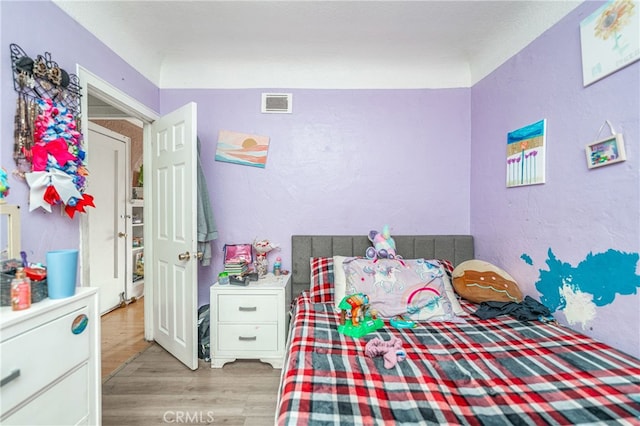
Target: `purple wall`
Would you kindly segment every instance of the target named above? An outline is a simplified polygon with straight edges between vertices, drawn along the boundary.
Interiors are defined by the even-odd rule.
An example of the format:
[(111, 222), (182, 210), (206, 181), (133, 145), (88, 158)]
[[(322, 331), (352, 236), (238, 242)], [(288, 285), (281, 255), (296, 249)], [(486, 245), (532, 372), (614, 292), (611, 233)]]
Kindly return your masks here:
[[(17, 43), (31, 58), (49, 52), (61, 68), (75, 75), (77, 63), (92, 72), (153, 110), (159, 110), (158, 89), (50, 1), (29, 2), (17, 1), (0, 1), (2, 53), (0, 57), (0, 85), (2, 92), (0, 107), (0, 141), (0, 165), (10, 173), (16, 168), (12, 157), (13, 143), (13, 125), (17, 95), (14, 89), (9, 47), (9, 43)], [(59, 207), (54, 207), (51, 214), (39, 209), (30, 213), (28, 203), (28, 185), (10, 175), (9, 182), (11, 187), (7, 202), (20, 205), (22, 212), (22, 249), (26, 251), (31, 261), (45, 262), (46, 251), (79, 247), (79, 214), (73, 219), (61, 215)], [(47, 22), (55, 22), (55, 30), (50, 26)]]
[[(50, 2), (2, 2), (2, 39), (19, 45), (32, 56), (48, 51), (61, 67), (75, 73), (76, 62), (151, 108), (165, 113), (191, 100), (197, 101), (203, 161), (220, 233), (212, 266), (200, 269), (200, 303), (208, 302), (208, 288), (221, 268), (221, 248), (224, 243), (250, 242), (257, 238), (268, 238), (280, 245), (284, 268), (290, 269), (290, 239), (292, 234), (330, 233), (363, 234), (389, 223), (394, 234), (431, 233), (469, 233), (469, 191), (470, 89), (368, 91), (294, 90), (294, 113), (287, 115), (260, 114), (260, 90), (165, 90), (159, 99), (157, 88)], [(48, 250), (79, 246), (79, 219), (38, 211), (28, 212), (28, 186), (10, 177), (11, 192), (7, 201), (21, 206), (23, 213), (22, 245), (33, 261), (43, 261)], [(214, 162), (218, 131), (223, 129), (265, 135), (272, 139), (266, 169)], [(12, 85), (9, 54), (2, 56), (2, 140), (12, 141), (16, 97)], [(1, 164), (9, 171), (13, 170), (12, 144), (6, 142), (1, 149)], [(24, 22), (56, 22), (56, 43), (51, 42), (50, 30), (41, 25), (23, 32)]]
[[(201, 153), (220, 236), (215, 245), (212, 266), (200, 269), (200, 301), (208, 301), (208, 288), (222, 268), (222, 246), (226, 243), (246, 243), (265, 238), (281, 245), (281, 251), (269, 254), (270, 261), (281, 255), (284, 269), (290, 269), (290, 241), (293, 234), (365, 234), (388, 223), (393, 234), (469, 234), (469, 140), (470, 136), (469, 89), (441, 90), (293, 90), (293, 114), (260, 114), (261, 90), (162, 90), (160, 103), (164, 114), (192, 100), (198, 104), (198, 126), (202, 147)], [(214, 161), (217, 139), (220, 129), (267, 136), (271, 139), (265, 169)]]
[[(573, 267), (572, 274), (578, 275), (578, 264), (583, 270), (592, 262), (586, 257), (609, 251), (637, 254), (640, 250), (639, 156), (638, 151), (640, 107), (640, 63), (635, 63), (587, 87), (583, 87), (582, 80), (579, 23), (601, 4), (587, 2), (472, 88), (471, 199), (471, 233), (475, 236), (477, 257), (501, 266), (517, 280), (525, 294), (538, 298), (538, 289), (550, 284), (545, 274), (550, 249), (557, 258)], [(572, 327), (636, 356), (640, 356), (640, 297), (636, 291), (640, 281), (636, 270), (639, 266), (631, 262), (632, 272), (621, 278), (634, 289), (631, 295), (617, 295), (612, 303), (596, 307), (591, 321), (575, 322)], [(545, 118), (547, 122), (547, 184), (506, 189), (506, 133)], [(617, 131), (623, 133), (628, 161), (591, 170), (587, 169), (584, 149), (586, 144), (595, 141), (599, 128), (608, 119)], [(604, 287), (610, 289), (622, 284), (606, 277), (616, 271), (604, 267), (589, 270), (592, 280), (604, 280)], [(568, 311), (559, 310), (555, 315), (564, 323), (571, 322)], [(609, 134), (606, 125), (599, 140)], [(581, 286), (574, 279), (572, 287)], [(588, 304), (574, 308), (590, 308)]]

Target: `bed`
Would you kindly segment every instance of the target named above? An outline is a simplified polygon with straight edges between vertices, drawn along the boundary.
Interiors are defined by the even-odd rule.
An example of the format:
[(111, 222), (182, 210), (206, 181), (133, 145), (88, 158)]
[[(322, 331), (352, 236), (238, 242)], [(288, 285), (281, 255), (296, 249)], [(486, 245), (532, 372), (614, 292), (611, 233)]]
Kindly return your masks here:
[[(332, 301), (317, 302), (310, 295), (310, 275), (315, 267), (310, 260), (335, 256), (361, 256), (370, 244), (365, 236), (292, 236), (292, 289), (294, 298), (285, 360), (282, 372), (275, 420), (279, 425), (334, 424), (468, 424), (472, 425), (593, 424), (640, 424), (640, 361), (593, 339), (552, 322), (522, 321), (506, 316), (483, 320), (469, 314), (479, 306), (461, 301), (460, 306), (468, 315), (460, 314), (464, 321), (416, 321), (416, 328), (394, 328), (385, 320), (384, 327), (359, 338), (349, 337), (337, 332), (340, 318)], [(405, 258), (449, 260), (454, 266), (474, 257), (472, 236), (394, 236), (399, 253)], [(406, 356), (389, 369), (385, 365), (385, 357), (366, 356), (365, 349), (372, 338), (386, 341), (399, 338)]]

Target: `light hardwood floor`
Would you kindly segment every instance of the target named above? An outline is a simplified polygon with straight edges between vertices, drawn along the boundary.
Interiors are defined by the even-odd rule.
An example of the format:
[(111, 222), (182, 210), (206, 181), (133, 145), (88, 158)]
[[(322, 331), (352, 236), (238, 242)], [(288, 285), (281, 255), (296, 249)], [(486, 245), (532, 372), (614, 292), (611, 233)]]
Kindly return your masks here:
[[(227, 364), (222, 369), (212, 369), (209, 363), (199, 359), (199, 368), (193, 372), (155, 343), (144, 342), (142, 353), (137, 350), (123, 363), (118, 365), (114, 372), (106, 373), (105, 362), (111, 365), (117, 364), (119, 357), (136, 345), (121, 345), (121, 350), (103, 350), (102, 420), (104, 425), (120, 425), (206, 424), (243, 425), (273, 425), (279, 380), (281, 371), (261, 362), (240, 360)], [(127, 325), (117, 326), (116, 318), (121, 319), (134, 314), (125, 311), (138, 309), (143, 305), (139, 301), (103, 316), (103, 346), (105, 334), (120, 336), (119, 330), (130, 329)], [(112, 336), (110, 344), (116, 340)]]
[(124, 307), (116, 309), (106, 314), (101, 317), (102, 376), (103, 380), (129, 359), (152, 344), (144, 340), (144, 297)]

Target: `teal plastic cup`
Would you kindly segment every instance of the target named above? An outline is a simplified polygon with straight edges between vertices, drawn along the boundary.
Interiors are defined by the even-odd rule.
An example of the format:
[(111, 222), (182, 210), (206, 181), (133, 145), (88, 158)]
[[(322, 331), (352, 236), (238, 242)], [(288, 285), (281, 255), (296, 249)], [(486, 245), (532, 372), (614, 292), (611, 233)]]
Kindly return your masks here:
[(48, 297), (52, 299), (60, 299), (70, 297), (75, 295), (78, 258), (78, 250), (59, 250), (48, 252), (46, 256), (47, 270)]

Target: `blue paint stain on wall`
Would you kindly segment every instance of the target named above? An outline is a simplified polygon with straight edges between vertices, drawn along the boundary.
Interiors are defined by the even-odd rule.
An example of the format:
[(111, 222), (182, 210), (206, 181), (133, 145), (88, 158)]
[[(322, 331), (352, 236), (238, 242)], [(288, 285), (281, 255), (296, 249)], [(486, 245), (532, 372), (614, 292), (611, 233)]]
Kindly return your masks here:
[(639, 253), (626, 253), (610, 249), (603, 253), (594, 254), (589, 253), (586, 258), (575, 267), (557, 258), (549, 247), (547, 263), (549, 270), (540, 270), (540, 276), (535, 285), (537, 290), (542, 294), (541, 302), (553, 311), (564, 308), (566, 304), (559, 290), (565, 284), (570, 285), (573, 289), (593, 295), (593, 303), (597, 306), (602, 306), (612, 303), (617, 294), (624, 295), (636, 294), (640, 283), (640, 275), (635, 274)]
[(519, 257), (522, 259), (529, 265), (533, 265), (533, 262), (531, 257), (525, 253), (524, 253)]

